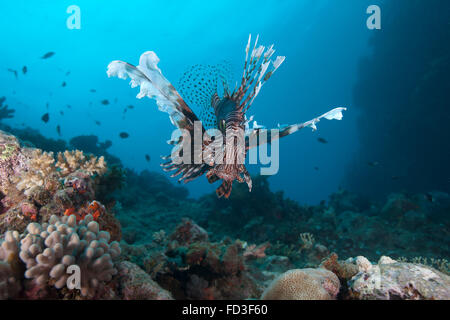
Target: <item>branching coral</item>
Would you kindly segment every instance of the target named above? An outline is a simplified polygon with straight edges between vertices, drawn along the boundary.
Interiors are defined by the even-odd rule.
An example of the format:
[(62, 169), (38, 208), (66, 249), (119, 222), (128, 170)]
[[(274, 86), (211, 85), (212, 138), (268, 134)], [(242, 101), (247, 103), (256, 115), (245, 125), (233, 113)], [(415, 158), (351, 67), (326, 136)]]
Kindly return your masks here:
[(300, 236), (301, 248), (300, 250), (306, 249), (307, 250), (312, 248), (315, 242), (314, 235), (310, 233), (301, 233)]
[(90, 214), (83, 220), (77, 223), (75, 215), (69, 217), (62, 217), (52, 216), (48, 223), (39, 224), (35, 223), (29, 224), (27, 228), (28, 233), (21, 241), (20, 258), (26, 265), (25, 277), (32, 280), (39, 288), (49, 284), (59, 289), (65, 286), (68, 277), (67, 268), (71, 265), (77, 265), (81, 271), (81, 296), (93, 297), (103, 282), (109, 282), (117, 272), (112, 260), (120, 255), (120, 247), (118, 242), (114, 241), (110, 243), (110, 234), (104, 231), (100, 231), (98, 223), (94, 221)]
[(77, 150), (73, 151), (66, 151), (63, 153), (58, 153), (56, 167), (60, 169), (61, 175), (66, 176), (75, 171), (80, 169), (85, 171), (91, 175), (97, 174), (102, 176), (107, 170), (106, 163), (103, 156), (98, 158), (94, 156), (88, 156), (84, 155), (82, 151)]

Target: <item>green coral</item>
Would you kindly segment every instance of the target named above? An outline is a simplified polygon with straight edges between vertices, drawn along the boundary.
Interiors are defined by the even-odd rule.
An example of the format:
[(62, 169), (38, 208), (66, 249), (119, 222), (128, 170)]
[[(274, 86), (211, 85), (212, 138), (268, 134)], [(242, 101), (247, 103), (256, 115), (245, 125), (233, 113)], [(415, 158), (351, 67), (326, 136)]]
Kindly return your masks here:
[(0, 145), (0, 160), (6, 160), (10, 158), (10, 157), (14, 155), (18, 148), (16, 145), (12, 144), (3, 144), (5, 145)]

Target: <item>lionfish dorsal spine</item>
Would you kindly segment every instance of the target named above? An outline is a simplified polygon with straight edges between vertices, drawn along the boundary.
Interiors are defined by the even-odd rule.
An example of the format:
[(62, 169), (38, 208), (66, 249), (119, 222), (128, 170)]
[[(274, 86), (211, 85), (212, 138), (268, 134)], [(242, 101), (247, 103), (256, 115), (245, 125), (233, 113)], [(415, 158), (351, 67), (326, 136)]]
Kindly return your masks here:
[[(246, 56), (244, 65), (244, 69), (240, 87), (232, 95), (234, 101), (236, 101), (239, 105), (238, 109), (245, 113), (249, 108), (260, 91), (264, 83), (269, 79), (282, 63), (286, 57), (283, 56), (278, 56), (274, 61), (270, 60), (275, 51), (273, 44), (266, 48), (262, 45), (258, 46), (259, 35), (257, 36), (249, 59), (249, 52), (251, 44), (251, 34), (249, 37), (245, 52), (246, 52)], [(272, 64), (272, 68), (268, 72), (270, 64)]]

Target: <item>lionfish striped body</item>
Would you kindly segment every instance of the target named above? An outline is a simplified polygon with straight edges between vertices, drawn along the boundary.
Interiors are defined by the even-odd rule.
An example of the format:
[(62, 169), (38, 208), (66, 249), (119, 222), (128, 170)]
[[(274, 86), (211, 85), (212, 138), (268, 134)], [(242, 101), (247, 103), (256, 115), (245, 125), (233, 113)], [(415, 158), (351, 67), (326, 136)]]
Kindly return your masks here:
[[(114, 61), (109, 64), (107, 74), (124, 79), (131, 77), (131, 87), (141, 86), (138, 98), (146, 96), (155, 99), (160, 110), (168, 113), (173, 124), (191, 137), (196, 137), (195, 124), (201, 120), (201, 133), (203, 140), (199, 147), (192, 140), (179, 137), (168, 142), (175, 145), (175, 150), (190, 151), (194, 158), (200, 156), (200, 161), (181, 162), (172, 155), (162, 158), (168, 161), (162, 164), (164, 171), (175, 171), (171, 177), (180, 176), (179, 181), (189, 182), (205, 174), (210, 184), (222, 179), (222, 184), (215, 190), (218, 196), (228, 198), (232, 189), (232, 183), (236, 180), (240, 183), (246, 182), (251, 192), (252, 180), (244, 164), (247, 151), (252, 147), (248, 142), (262, 130), (261, 126), (248, 129), (248, 121), (245, 115), (262, 87), (284, 61), (285, 57), (279, 55), (273, 62), (271, 58), (274, 53), (273, 45), (267, 48), (258, 45), (258, 36), (250, 53), (251, 34), (245, 50), (246, 54), (243, 74), (239, 85), (231, 92), (224, 72), (218, 67), (194, 66), (193, 71), (186, 73), (180, 86), (182, 95), (166, 80), (157, 66), (159, 59), (153, 51), (142, 53), (138, 67), (121, 61)], [(269, 137), (268, 142), (295, 132), (304, 127), (309, 126), (315, 130), (315, 125), (321, 118), (341, 120), (343, 108), (336, 108), (319, 117), (304, 123), (280, 127), (277, 137)], [(222, 134), (221, 141), (209, 134), (209, 129), (219, 130)], [(213, 150), (220, 150), (219, 155), (223, 162), (213, 161)], [(192, 111), (191, 106), (201, 107), (199, 117)], [(219, 97), (220, 85), (223, 92)]]

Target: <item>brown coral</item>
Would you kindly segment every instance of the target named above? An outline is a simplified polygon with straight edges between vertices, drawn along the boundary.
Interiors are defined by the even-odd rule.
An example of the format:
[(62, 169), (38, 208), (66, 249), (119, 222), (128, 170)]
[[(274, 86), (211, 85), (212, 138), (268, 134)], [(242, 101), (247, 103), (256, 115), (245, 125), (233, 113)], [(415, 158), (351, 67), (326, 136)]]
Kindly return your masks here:
[(66, 176), (80, 169), (87, 172), (90, 175), (99, 174), (97, 175), (102, 175), (106, 172), (107, 168), (106, 163), (103, 156), (98, 158), (94, 156), (86, 156), (82, 151), (78, 150), (70, 151), (67, 150), (63, 153), (58, 153), (56, 167), (61, 170), (61, 175)]
[(263, 300), (331, 300), (336, 298), (340, 288), (339, 280), (335, 274), (325, 269), (314, 269), (309, 268), (305, 269), (298, 269), (290, 270), (275, 279), (264, 292), (261, 298)]

